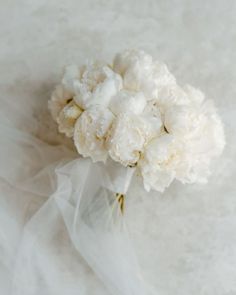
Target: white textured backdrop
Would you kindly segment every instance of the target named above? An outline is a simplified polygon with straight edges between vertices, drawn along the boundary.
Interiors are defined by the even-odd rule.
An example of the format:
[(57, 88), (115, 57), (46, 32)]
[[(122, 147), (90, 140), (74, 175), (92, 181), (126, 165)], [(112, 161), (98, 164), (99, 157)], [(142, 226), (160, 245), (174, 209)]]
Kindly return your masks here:
[[(19, 127), (35, 134), (43, 140), (55, 143), (63, 139), (55, 134), (55, 126), (48, 128), (52, 122), (46, 110), (48, 97), (54, 85), (59, 79), (63, 65), (71, 63), (82, 63), (84, 59), (95, 58), (111, 59), (114, 54), (123, 49), (132, 47), (144, 49), (156, 58), (166, 62), (181, 84), (186, 82), (199, 88), (215, 101), (222, 115), (225, 127), (227, 144), (223, 157), (216, 163), (213, 174), (208, 184), (203, 186), (184, 186), (175, 182), (163, 195), (151, 194), (144, 206), (147, 206), (149, 213), (142, 213), (142, 205), (130, 209), (130, 226), (139, 245), (140, 259), (147, 280), (155, 286), (161, 295), (236, 295), (236, 124), (236, 0), (148, 0), (144, 1), (134, 0), (119, 1), (111, 0), (26, 0), (22, 1), (0, 0), (0, 98), (8, 99), (6, 109), (17, 108), (18, 103), (24, 103), (30, 119), (34, 118), (35, 124), (27, 124), (28, 117), (22, 114), (21, 120), (16, 120)], [(87, 268), (80, 274), (87, 277), (87, 286), (80, 287), (88, 291), (83, 294), (106, 294)], [(145, 243), (145, 235), (153, 237), (153, 243)]]

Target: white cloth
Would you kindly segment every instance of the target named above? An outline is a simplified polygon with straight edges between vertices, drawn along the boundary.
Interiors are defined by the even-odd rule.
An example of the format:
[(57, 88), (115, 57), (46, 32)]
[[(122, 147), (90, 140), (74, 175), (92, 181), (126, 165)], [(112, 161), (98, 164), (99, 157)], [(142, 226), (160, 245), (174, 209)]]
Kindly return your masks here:
[[(88, 0), (84, 1), (72, 0), (67, 2), (63, 0), (39, 1), (5, 1), (1, 7), (1, 27), (0, 69), (1, 75), (0, 110), (0, 294), (9, 295), (78, 295), (111, 295), (117, 288), (114, 284), (122, 281), (125, 277), (112, 275), (120, 261), (120, 254), (130, 257), (126, 265), (132, 265), (136, 270), (135, 254), (146, 290), (154, 289), (154, 295), (233, 295), (236, 291), (236, 242), (235, 238), (236, 218), (235, 177), (236, 173), (235, 98), (235, 73), (236, 57), (235, 53), (236, 1), (226, 1), (171, 1), (140, 1), (134, 0), (116, 1)], [(65, 195), (72, 196), (61, 187), (63, 194), (59, 200), (54, 197), (58, 190), (56, 169), (59, 177), (64, 177), (62, 185), (68, 183), (66, 179), (76, 166), (77, 154), (71, 149), (72, 145), (61, 136), (56, 136), (56, 128), (46, 111), (47, 101), (54, 86), (60, 79), (60, 71), (65, 64), (82, 62), (87, 58), (110, 58), (127, 47), (144, 49), (158, 59), (165, 61), (180, 83), (189, 83), (199, 88), (214, 100), (220, 111), (225, 126), (227, 144), (222, 158), (217, 162), (212, 176), (207, 185), (182, 185), (174, 182), (164, 194), (155, 193), (145, 194), (141, 187), (132, 185), (126, 197), (125, 212), (115, 230), (124, 229), (121, 242), (129, 241), (135, 251), (111, 249), (116, 265), (110, 268), (112, 261), (102, 260), (101, 265), (109, 271), (112, 278), (102, 275), (90, 257), (85, 257), (83, 249), (76, 246), (77, 240), (68, 229), (65, 211), (70, 209), (69, 202), (61, 204)], [(126, 279), (131, 283), (138, 279), (132, 272)], [(97, 206), (106, 206), (105, 200), (100, 197)], [(64, 166), (66, 175), (60, 174)], [(77, 231), (76, 221), (73, 228)]]

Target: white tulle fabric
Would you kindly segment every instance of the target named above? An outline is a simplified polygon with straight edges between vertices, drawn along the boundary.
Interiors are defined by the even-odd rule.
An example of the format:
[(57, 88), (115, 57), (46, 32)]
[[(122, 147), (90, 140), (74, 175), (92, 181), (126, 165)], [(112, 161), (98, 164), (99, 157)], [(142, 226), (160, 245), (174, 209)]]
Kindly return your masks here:
[(0, 284), (7, 293), (16, 295), (61, 294), (95, 294), (134, 295), (155, 294), (145, 282), (139, 266), (126, 222), (126, 215), (121, 214), (120, 208), (115, 196), (115, 192), (126, 193), (134, 173), (133, 168), (127, 169), (111, 161), (106, 164), (92, 164), (91, 160), (79, 158), (75, 152), (64, 146), (54, 146), (43, 142), (23, 130), (15, 128), (7, 115), (2, 113), (0, 121), (0, 177), (1, 181), (0, 214), (1, 222), (0, 243), (1, 247), (0, 256), (1, 267)]

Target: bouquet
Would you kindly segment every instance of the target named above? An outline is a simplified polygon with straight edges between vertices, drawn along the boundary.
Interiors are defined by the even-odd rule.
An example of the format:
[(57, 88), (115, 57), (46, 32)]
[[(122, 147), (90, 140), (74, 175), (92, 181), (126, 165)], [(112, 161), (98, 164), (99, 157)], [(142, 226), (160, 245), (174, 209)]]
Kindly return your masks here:
[[(73, 65), (66, 67), (62, 79), (53, 92), (49, 104), (52, 117), (57, 122), (59, 132), (72, 139), (76, 150), (69, 159), (63, 159), (55, 166), (51, 166), (30, 183), (30, 189), (39, 189), (39, 183), (43, 184), (45, 175), (49, 179), (54, 192), (29, 226), (27, 230), (18, 264), (24, 263), (32, 246), (32, 237), (36, 228), (47, 242), (52, 239), (49, 227), (54, 229), (57, 223), (58, 216), (62, 217), (73, 245), (112, 295), (143, 295), (157, 294), (155, 289), (144, 279), (137, 255), (137, 245), (134, 245), (129, 226), (124, 201), (134, 200), (137, 194), (141, 194), (147, 199), (150, 191), (163, 192), (175, 179), (183, 183), (206, 183), (210, 173), (210, 165), (213, 159), (222, 153), (225, 143), (223, 126), (212, 101), (205, 98), (203, 93), (189, 85), (179, 86), (165, 64), (154, 60), (151, 56), (140, 50), (127, 50), (115, 56), (111, 64), (96, 61), (88, 62), (81, 66)], [(45, 149), (45, 157), (60, 158), (61, 153)], [(26, 280), (23, 273), (15, 282)], [(22, 293), (26, 294), (26, 289), (22, 289)], [(39, 227), (39, 220), (43, 221)], [(56, 182), (53, 180), (56, 173)]]
[(90, 158), (94, 162), (101, 162), (106, 163), (112, 160), (128, 170), (133, 169), (141, 177), (146, 191), (154, 190), (163, 192), (175, 178), (183, 183), (205, 183), (210, 173), (210, 164), (212, 159), (221, 154), (225, 143), (222, 124), (212, 101), (206, 99), (202, 92), (188, 85), (181, 87), (177, 84), (175, 77), (170, 73), (166, 65), (153, 60), (151, 56), (142, 51), (136, 50), (127, 50), (122, 53), (116, 55), (111, 65), (101, 62), (90, 62), (80, 67), (72, 65), (66, 68), (62, 80), (53, 93), (49, 105), (52, 116), (58, 124), (59, 131), (72, 138), (79, 155)]
[[(49, 146), (32, 137), (12, 128), (2, 125), (2, 168), (0, 172), (9, 184), (13, 184), (19, 195), (23, 195), (27, 199), (28, 195), (39, 196), (47, 199), (35, 214), (31, 213), (32, 217), (25, 227), (14, 268), (13, 283), (13, 294), (36, 294), (37, 286), (41, 293), (48, 294), (49, 283), (55, 281), (55, 270), (53, 266), (57, 256), (69, 259), (68, 247), (63, 246), (63, 239), (59, 242), (55, 235), (58, 225), (63, 221), (73, 246), (72, 255), (80, 255), (112, 295), (143, 295), (158, 294), (143, 275), (137, 253), (139, 245), (135, 244), (129, 221), (130, 205), (135, 204), (136, 195), (143, 195), (144, 203), (152, 190), (158, 194), (164, 191), (175, 179), (184, 183), (205, 183), (210, 175), (210, 165), (213, 159), (221, 154), (225, 143), (222, 123), (212, 101), (206, 99), (202, 92), (188, 85), (180, 87), (166, 65), (152, 59), (150, 55), (138, 50), (127, 50), (116, 55), (111, 64), (100, 62), (89, 62), (81, 66), (70, 66), (66, 68), (60, 84), (56, 86), (49, 102), (49, 108), (60, 132), (73, 140), (76, 152), (67, 150), (63, 147)], [(61, 277), (63, 290), (54, 285), (55, 294), (74, 293), (71, 283), (66, 284), (66, 277)], [(35, 269), (44, 272), (47, 279), (44, 283), (39, 275), (33, 276)], [(60, 252), (50, 251), (55, 244), (61, 247)], [(5, 190), (8, 195), (12, 187)], [(60, 270), (62, 266), (59, 262), (57, 266)], [(75, 280), (84, 280), (81, 276)], [(125, 200), (130, 203), (125, 206)], [(81, 289), (82, 294), (87, 294)]]
[[(162, 249), (174, 242), (178, 246), (179, 226), (173, 226), (169, 232), (165, 222), (176, 221), (189, 235), (194, 227), (185, 225), (186, 218), (180, 222), (180, 216), (173, 216), (172, 221), (169, 214), (178, 211), (179, 207), (165, 215), (167, 208), (175, 207), (176, 203), (168, 201), (168, 193), (175, 193), (169, 186), (175, 180), (185, 183), (206, 183), (209, 176), (213, 159), (220, 155), (224, 147), (225, 142), (222, 124), (213, 102), (205, 98), (202, 92), (188, 85), (180, 87), (166, 65), (152, 59), (150, 55), (138, 50), (127, 50), (116, 55), (112, 63), (96, 62), (88, 62), (83, 65), (66, 67), (61, 81), (56, 87), (49, 101), (49, 109), (58, 126), (58, 130), (74, 142), (69, 149), (64, 145), (53, 145), (39, 139), (21, 125), (15, 124), (23, 118), (27, 125), (35, 125), (35, 120), (30, 118), (27, 105), (18, 102), (2, 104), (0, 120), (1, 143), (0, 148), (1, 204), (0, 208), (3, 227), (1, 233), (1, 261), (3, 268), (1, 284), (12, 294), (26, 295), (39, 294), (71, 294), (153, 295), (159, 294), (163, 277), (160, 276), (164, 259), (169, 266), (173, 259), (173, 254), (178, 256), (183, 247), (169, 255), (168, 250), (157, 254), (163, 256), (163, 262), (154, 257), (156, 249)], [(165, 206), (156, 206), (156, 201), (165, 190), (167, 196)], [(159, 213), (164, 215), (164, 223), (158, 224), (155, 218)], [(175, 290), (178, 285), (174, 282), (171, 288)], [(155, 249), (152, 255), (151, 246)], [(152, 281), (153, 276), (157, 283)], [(48, 125), (49, 131), (52, 125)]]

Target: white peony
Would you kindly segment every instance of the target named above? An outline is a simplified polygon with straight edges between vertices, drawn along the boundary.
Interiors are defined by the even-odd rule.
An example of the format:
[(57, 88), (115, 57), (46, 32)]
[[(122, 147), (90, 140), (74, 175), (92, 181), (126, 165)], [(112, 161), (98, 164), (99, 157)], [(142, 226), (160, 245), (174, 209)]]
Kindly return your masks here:
[(77, 121), (74, 128), (74, 142), (77, 149), (78, 153), (85, 157), (91, 157), (94, 162), (101, 161), (105, 162), (107, 158), (108, 153), (105, 144), (106, 137), (108, 132), (111, 127), (112, 122), (114, 118), (114, 116), (111, 111), (105, 108), (98, 106), (93, 106), (82, 113), (82, 114)]
[(123, 112), (131, 112), (138, 115), (142, 113), (146, 105), (146, 99), (142, 92), (135, 92), (124, 90), (122, 90), (116, 94), (111, 100), (109, 107), (113, 113), (117, 115)]
[(73, 66), (67, 67), (62, 82), (65, 87), (74, 93), (74, 97), (75, 101), (82, 109), (86, 109), (94, 105), (100, 105), (106, 107), (108, 106), (111, 98), (113, 96), (122, 88), (122, 78), (116, 73), (108, 66), (104, 64), (100, 63), (88, 63), (87, 65), (83, 66), (79, 73), (77, 67)]
[(125, 52), (116, 55), (113, 65), (114, 71), (122, 75), (124, 82), (124, 88), (133, 91), (139, 91), (143, 92), (148, 100), (152, 99), (157, 98), (158, 92), (160, 87), (171, 84), (175, 83), (175, 79), (173, 75), (169, 71), (166, 65), (158, 62), (153, 62), (152, 57), (144, 52), (140, 50), (126, 50)]
[(74, 131), (74, 126), (76, 122), (76, 121), (79, 117), (81, 115), (82, 111), (74, 102), (75, 101), (72, 101), (69, 103), (62, 109), (57, 118), (57, 120), (59, 132), (64, 133), (69, 137), (73, 137)]
[(174, 105), (185, 105), (189, 104), (189, 99), (187, 94), (181, 87), (176, 84), (172, 84), (172, 85), (162, 87), (159, 89), (158, 96), (154, 101), (156, 105), (160, 110), (162, 112), (163, 112), (170, 107)]
[(124, 76), (130, 68), (137, 67), (145, 69), (145, 68), (153, 66), (152, 65), (153, 60), (150, 55), (145, 53), (144, 51), (140, 50), (130, 49), (132, 50), (125, 50), (124, 52), (120, 53), (117, 54), (114, 59), (113, 64), (114, 71)]
[(164, 115), (164, 124), (169, 133), (170, 133), (176, 136), (182, 136), (189, 137), (194, 135), (195, 134), (199, 134), (207, 123), (207, 118), (204, 113), (201, 107), (197, 106), (198, 107), (186, 106), (173, 106), (169, 108), (168, 108)]
[(143, 178), (144, 187), (148, 192), (152, 189), (162, 192), (169, 186), (176, 176), (178, 170), (185, 172), (187, 163), (182, 162), (183, 156), (184, 146), (176, 141), (173, 136), (166, 134), (152, 140), (146, 147), (142, 158), (139, 163), (139, 167)]
[[(224, 149), (225, 143), (224, 133), (223, 126), (219, 117), (212, 102), (210, 101), (205, 101), (201, 107), (202, 115), (202, 119), (199, 123), (199, 126), (194, 129), (190, 134), (191, 135), (184, 136), (185, 143), (185, 147), (189, 154), (191, 159), (192, 163), (191, 169), (186, 177), (179, 179), (183, 182), (187, 182), (191, 183), (196, 182), (207, 182), (207, 178), (210, 173), (210, 166), (212, 159), (220, 155)], [(186, 141), (187, 136), (190, 138)]]
[(57, 121), (58, 116), (61, 111), (65, 106), (68, 103), (73, 99), (73, 96), (71, 92), (67, 90), (61, 85), (57, 85), (51, 96), (51, 98), (48, 103), (48, 106), (52, 116), (55, 121)]
[[(208, 100), (201, 104), (197, 105), (175, 106), (170, 107), (165, 113), (164, 118), (164, 124), (169, 133), (177, 137), (182, 137), (191, 140), (194, 145), (200, 146), (201, 150), (204, 146), (204, 152), (205, 154), (207, 149), (211, 150), (212, 155), (218, 154), (222, 151), (224, 144), (224, 136), (223, 127), (220, 120), (212, 101)], [(206, 145), (208, 147), (206, 150)]]
[(152, 121), (147, 118), (130, 113), (121, 113), (114, 121), (107, 140), (107, 145), (109, 152), (109, 154), (113, 160), (119, 162), (125, 166), (135, 166), (137, 163), (144, 148), (148, 141), (154, 137), (159, 135), (161, 127), (161, 121), (157, 119)]

